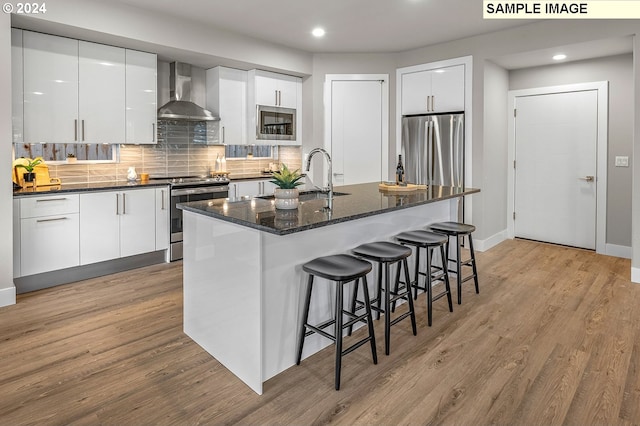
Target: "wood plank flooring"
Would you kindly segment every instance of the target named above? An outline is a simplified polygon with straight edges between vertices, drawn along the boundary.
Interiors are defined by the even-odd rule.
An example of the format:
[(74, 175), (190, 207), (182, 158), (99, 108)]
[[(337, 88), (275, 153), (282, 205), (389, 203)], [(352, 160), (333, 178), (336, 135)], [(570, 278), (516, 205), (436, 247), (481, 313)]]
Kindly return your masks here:
[[(418, 298), (418, 336), (412, 336), (408, 320), (392, 327), (391, 356), (384, 356), (383, 321), (376, 321), (379, 364), (373, 366), (367, 345), (344, 357), (341, 391), (333, 391), (333, 347), (328, 348), (266, 382), (263, 396), (257, 396), (182, 332), (182, 263), (164, 264), (21, 295), (16, 305), (0, 309), (0, 424), (156, 425), (171, 424), (295, 424), (393, 425), (400, 424), (616, 425), (640, 425), (640, 285), (629, 282), (630, 262), (586, 251), (514, 239), (478, 255), (481, 294), (476, 295), (470, 281), (463, 288), (463, 304), (449, 313), (444, 298), (435, 303), (433, 328), (427, 326), (424, 294)], [(212, 301), (212, 309), (225, 301)]]

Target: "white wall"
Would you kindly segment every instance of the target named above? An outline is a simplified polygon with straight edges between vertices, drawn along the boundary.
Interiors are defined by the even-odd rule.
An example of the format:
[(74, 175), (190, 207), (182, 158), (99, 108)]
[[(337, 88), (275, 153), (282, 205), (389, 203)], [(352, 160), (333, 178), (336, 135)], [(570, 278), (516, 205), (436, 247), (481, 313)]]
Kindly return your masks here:
[(606, 243), (630, 248), (631, 244), (631, 228), (632, 170), (631, 166), (626, 168), (615, 167), (615, 156), (628, 156), (631, 161), (633, 150), (633, 93), (630, 89), (633, 85), (633, 56), (629, 54), (561, 64), (510, 71), (510, 76), (509, 90), (514, 90), (599, 81), (609, 81), (609, 117), (607, 195)]
[[(486, 144), (483, 155), (484, 159), (484, 169), (493, 173), (483, 173), (480, 179), (483, 196), (480, 200), (480, 209), (486, 204), (492, 209), (492, 215), (482, 215), (477, 226), (482, 229), (492, 230), (493, 234), (485, 234), (483, 238), (477, 238), (478, 242), (482, 245), (481, 249), (485, 250), (504, 239), (507, 217), (506, 193), (507, 169), (508, 136), (506, 131), (508, 118), (507, 101), (509, 74), (506, 70), (489, 61), (485, 61), (484, 86), (484, 117), (483, 140), (492, 142)], [(478, 208), (478, 204), (474, 198), (473, 209)]]
[[(5, 235), (0, 240), (0, 306), (15, 304), (15, 287), (13, 283), (13, 233), (12, 229), (13, 213), (12, 190), (8, 178), (11, 174), (12, 147), (10, 142), (12, 138), (11, 101), (11, 79), (11, 60), (2, 60), (0, 64), (0, 93), (4, 94), (0, 99), (0, 140), (4, 142), (0, 143), (0, 176), (8, 177), (0, 188), (0, 235)], [(3, 13), (0, 17), (0, 58), (11, 58), (11, 41), (10, 16)]]

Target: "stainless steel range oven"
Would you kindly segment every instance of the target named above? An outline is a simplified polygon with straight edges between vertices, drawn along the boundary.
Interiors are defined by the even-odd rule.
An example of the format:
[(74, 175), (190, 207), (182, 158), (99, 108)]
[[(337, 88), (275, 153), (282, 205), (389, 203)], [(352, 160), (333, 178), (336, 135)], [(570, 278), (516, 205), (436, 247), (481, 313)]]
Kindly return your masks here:
[(176, 207), (177, 204), (186, 202), (224, 198), (228, 198), (228, 179), (222, 178), (180, 177), (182, 178), (171, 178), (170, 203), (170, 261), (178, 260), (183, 258), (183, 216), (182, 211)]

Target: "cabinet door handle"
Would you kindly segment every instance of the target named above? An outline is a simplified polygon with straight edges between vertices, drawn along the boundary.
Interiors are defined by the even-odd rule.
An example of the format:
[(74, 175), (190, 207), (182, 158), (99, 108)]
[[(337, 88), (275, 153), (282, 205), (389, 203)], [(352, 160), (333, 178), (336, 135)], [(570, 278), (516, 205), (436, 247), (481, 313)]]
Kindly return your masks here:
[(431, 109), (433, 113), (435, 110), (435, 95), (432, 95), (431, 98)]
[(64, 197), (61, 198), (53, 198), (41, 199), (37, 199), (36, 202), (43, 202), (58, 201), (62, 201), (68, 199)]
[(155, 123), (152, 123), (152, 142), (156, 143), (156, 136)]
[(83, 118), (82, 123), (82, 141), (85, 141), (85, 121)]
[(161, 210), (165, 210), (165, 190), (161, 190)]
[(119, 196), (116, 192), (115, 197), (116, 195), (116, 215), (119, 215)]
[(280, 106), (282, 105), (281, 102), (281, 91), (278, 91), (279, 97), (279, 101), (278, 105)]
[(76, 118), (74, 121), (74, 141), (77, 141), (78, 139), (78, 121)]
[(278, 103), (278, 92), (279, 91), (275, 90), (275, 104), (277, 107)]
[(126, 214), (126, 195), (124, 192), (122, 195), (123, 203), (122, 215)]
[(37, 223), (46, 222), (59, 221), (69, 219), (66, 217), (62, 217), (58, 218), (54, 218), (44, 219), (40, 219), (36, 220)]
[(225, 143), (225, 128), (223, 125), (222, 130), (222, 143)]

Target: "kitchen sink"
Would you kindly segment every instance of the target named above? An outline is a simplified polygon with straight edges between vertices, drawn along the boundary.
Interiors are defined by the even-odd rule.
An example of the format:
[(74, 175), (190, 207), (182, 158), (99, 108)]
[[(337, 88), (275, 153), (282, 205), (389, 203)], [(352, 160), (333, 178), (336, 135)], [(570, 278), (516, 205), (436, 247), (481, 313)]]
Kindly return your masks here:
[[(298, 198), (300, 202), (303, 202), (315, 200), (323, 200), (327, 199), (328, 192), (324, 192), (319, 190), (314, 190), (310, 191), (306, 191), (300, 192)], [(268, 196), (258, 196), (257, 198), (269, 200), (274, 199), (273, 194)], [(339, 196), (349, 195), (348, 193), (338, 192), (333, 192), (334, 197)]]

